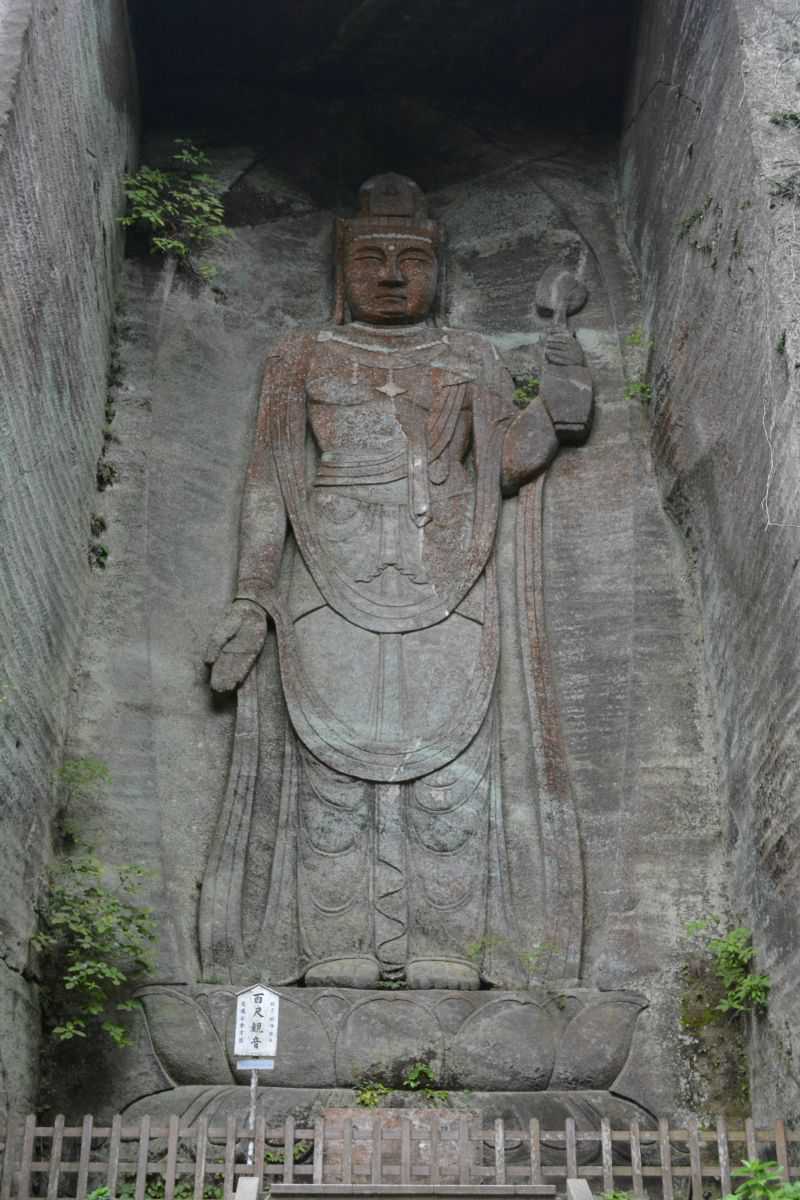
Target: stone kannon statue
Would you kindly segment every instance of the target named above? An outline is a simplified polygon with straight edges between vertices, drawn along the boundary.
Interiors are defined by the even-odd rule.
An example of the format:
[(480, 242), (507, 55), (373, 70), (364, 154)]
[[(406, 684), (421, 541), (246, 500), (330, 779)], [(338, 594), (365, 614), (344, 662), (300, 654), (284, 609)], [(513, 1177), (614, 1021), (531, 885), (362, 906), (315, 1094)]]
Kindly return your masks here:
[[(535, 982), (576, 983), (580, 969), (582, 882), (579, 842), (543, 623), (541, 510), (543, 473), (563, 442), (580, 443), (588, 436), (592, 414), (592, 383), (567, 319), (587, 298), (582, 284), (556, 267), (541, 282), (536, 301), (554, 317), (545, 341), (540, 396), (523, 409), (515, 404), (513, 380), (486, 337), (437, 324), (441, 234), (416, 183), (391, 173), (364, 183), (357, 217), (337, 223), (336, 326), (287, 336), (268, 356), (241, 516), (239, 570), (235, 598), (208, 646), (212, 689), (239, 692), (231, 774), (201, 894), (200, 935), (204, 976), (207, 980), (369, 988), (391, 980), (415, 989), (527, 988), (531, 978), (524, 952), (531, 931), (520, 928), (517, 894), (537, 897)], [(259, 672), (272, 669), (263, 650), (271, 625), (277, 639), (281, 685), (287, 716), (281, 785), (265, 790), (260, 769), (265, 732), (259, 720)], [(253, 867), (250, 829), (257, 804), (279, 807), (272, 863), (264, 888), (261, 926), (244, 933), (242, 896)], [(531, 849), (509, 856), (509, 806)], [(501, 522), (504, 500), (518, 495), (515, 518)], [(503, 712), (504, 695), (518, 695), (524, 712)], [(518, 691), (504, 681), (517, 673)]]

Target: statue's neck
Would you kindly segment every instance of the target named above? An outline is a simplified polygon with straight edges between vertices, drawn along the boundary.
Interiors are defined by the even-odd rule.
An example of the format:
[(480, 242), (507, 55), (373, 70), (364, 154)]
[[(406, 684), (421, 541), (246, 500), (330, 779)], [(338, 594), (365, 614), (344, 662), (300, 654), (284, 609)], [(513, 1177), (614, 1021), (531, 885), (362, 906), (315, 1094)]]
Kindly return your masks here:
[(356, 321), (349, 323), (348, 328), (357, 331), (375, 335), (381, 337), (394, 337), (413, 336), (435, 327), (434, 321), (430, 318), (424, 321), (406, 325), (377, 325)]

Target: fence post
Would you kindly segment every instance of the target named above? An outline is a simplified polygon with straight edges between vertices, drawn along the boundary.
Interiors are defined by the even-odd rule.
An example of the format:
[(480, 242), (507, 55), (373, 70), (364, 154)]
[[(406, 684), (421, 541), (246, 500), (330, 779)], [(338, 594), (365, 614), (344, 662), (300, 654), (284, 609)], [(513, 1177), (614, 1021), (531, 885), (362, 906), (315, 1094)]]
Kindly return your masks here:
[(19, 1121), (13, 1117), (9, 1117), (7, 1126), (2, 1171), (2, 1176), (0, 1180), (0, 1200), (10, 1200), (16, 1155), (16, 1149), (19, 1132)]
[(263, 1114), (256, 1118), (253, 1161), (253, 1174), (258, 1180), (257, 1195), (262, 1191), (266, 1148), (266, 1118)]
[(226, 1139), (224, 1161), (224, 1177), (223, 1181), (224, 1195), (224, 1200), (232, 1200), (234, 1192), (236, 1137), (236, 1116), (228, 1116), (226, 1124)]
[(438, 1113), (432, 1113), (430, 1120), (430, 1173), (429, 1177), (431, 1186), (438, 1186), (439, 1182), (439, 1138), (440, 1130)]
[(147, 1174), (150, 1128), (150, 1115), (145, 1115), (141, 1118), (135, 1188), (135, 1200), (144, 1200)]
[(640, 1135), (639, 1122), (635, 1120), (630, 1123), (630, 1143), (632, 1176), (633, 1192), (635, 1197), (640, 1198), (644, 1197)]
[(565, 1130), (566, 1174), (567, 1178), (577, 1178), (577, 1172), (576, 1126), (574, 1118), (568, 1117), (565, 1121)]
[(18, 1194), (19, 1200), (29, 1200), (30, 1194), (30, 1180), (36, 1119), (35, 1114), (29, 1114), (25, 1122), (19, 1171)]
[(699, 1131), (697, 1119), (693, 1117), (688, 1121), (691, 1180), (693, 1196), (702, 1197), (703, 1192), (699, 1142)]
[(776, 1156), (778, 1163), (782, 1170), (785, 1184), (790, 1182), (788, 1156), (786, 1138), (785, 1123), (781, 1118), (775, 1121), (775, 1134)]
[(604, 1117), (601, 1122), (601, 1149), (603, 1180), (603, 1191), (610, 1192), (614, 1190), (613, 1165), (613, 1151), (610, 1120)]
[(195, 1145), (195, 1162), (194, 1193), (193, 1200), (203, 1200), (205, 1185), (206, 1161), (208, 1137), (208, 1119), (204, 1117), (198, 1121), (197, 1126)]
[(382, 1181), (382, 1120), (379, 1113), (375, 1113), (372, 1120), (371, 1131), (372, 1135), (370, 1163), (371, 1167), (371, 1184), (379, 1185)]
[(411, 1183), (411, 1156), (410, 1133), (410, 1119), (407, 1113), (403, 1112), (401, 1116), (401, 1170), (400, 1183), (406, 1185)]
[(342, 1170), (342, 1183), (349, 1186), (352, 1182), (352, 1154), (353, 1132), (353, 1122), (351, 1116), (346, 1116), (343, 1120)]
[(721, 1194), (724, 1198), (732, 1192), (732, 1187), (730, 1169), (730, 1158), (726, 1118), (720, 1114), (716, 1124), (718, 1160), (720, 1169), (720, 1180)]
[(294, 1155), (295, 1133), (295, 1119), (290, 1116), (286, 1118), (284, 1130), (284, 1158), (283, 1183), (291, 1183), (294, 1181)]
[(459, 1169), (458, 1180), (460, 1185), (468, 1185), (471, 1181), (471, 1173), (470, 1169), (472, 1153), (472, 1144), (470, 1138), (470, 1120), (466, 1114), (462, 1114), (459, 1119), (458, 1150), (458, 1159)]
[(315, 1120), (314, 1131), (313, 1168), (313, 1173), (312, 1180), (315, 1185), (321, 1184), (323, 1180), (324, 1133), (325, 1129), (324, 1118), (320, 1117)]
[(661, 1118), (658, 1123), (660, 1160), (662, 1185), (662, 1200), (673, 1200), (673, 1185), (670, 1138), (668, 1120)]
[(505, 1149), (504, 1122), (502, 1118), (497, 1118), (494, 1123), (494, 1149), (495, 1171), (495, 1184), (502, 1185), (506, 1183), (505, 1170)]
[(752, 1160), (759, 1158), (754, 1124), (752, 1118), (747, 1118), (745, 1122), (746, 1146), (747, 1158)]
[[(63, 1114), (59, 1114), (55, 1118), (50, 1146), (50, 1163), (48, 1175), (47, 1200), (57, 1200), (60, 1177), (60, 1168), (63, 1146), (63, 1134), (65, 1119)], [(109, 1160), (109, 1166), (111, 1161), (111, 1154)]]

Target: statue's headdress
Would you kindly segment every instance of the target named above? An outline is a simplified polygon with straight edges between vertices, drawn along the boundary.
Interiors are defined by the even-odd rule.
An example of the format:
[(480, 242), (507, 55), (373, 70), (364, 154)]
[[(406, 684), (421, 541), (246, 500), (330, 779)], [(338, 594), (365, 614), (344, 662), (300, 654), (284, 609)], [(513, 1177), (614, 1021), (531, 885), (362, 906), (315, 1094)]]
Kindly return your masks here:
[(394, 236), (427, 242), (436, 253), (440, 240), (440, 226), (429, 218), (425, 195), (416, 183), (407, 177), (392, 172), (371, 177), (359, 189), (359, 206), (357, 215), (350, 219), (336, 219), (336, 257), (335, 318), (337, 325), (345, 322), (345, 299), (343, 270), (345, 253), (348, 245), (354, 241), (374, 237), (384, 238)]

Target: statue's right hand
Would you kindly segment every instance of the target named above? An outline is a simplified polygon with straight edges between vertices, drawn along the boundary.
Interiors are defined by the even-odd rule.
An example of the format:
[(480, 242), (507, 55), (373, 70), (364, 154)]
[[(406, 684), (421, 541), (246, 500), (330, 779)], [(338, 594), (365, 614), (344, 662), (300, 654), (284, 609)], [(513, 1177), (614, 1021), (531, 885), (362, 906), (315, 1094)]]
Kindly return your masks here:
[(214, 691), (221, 692), (232, 691), (244, 681), (260, 653), (265, 641), (267, 629), (267, 615), (261, 607), (251, 600), (235, 600), (209, 639), (204, 661), (212, 667), (211, 686)]

